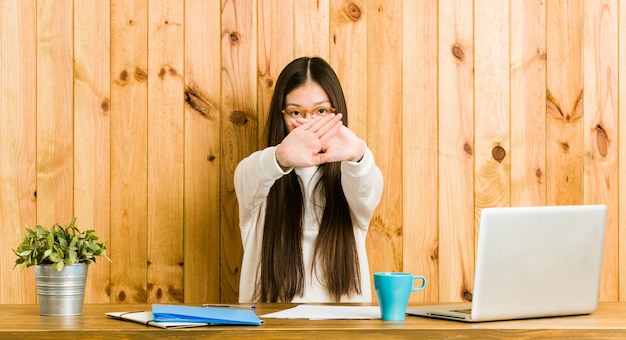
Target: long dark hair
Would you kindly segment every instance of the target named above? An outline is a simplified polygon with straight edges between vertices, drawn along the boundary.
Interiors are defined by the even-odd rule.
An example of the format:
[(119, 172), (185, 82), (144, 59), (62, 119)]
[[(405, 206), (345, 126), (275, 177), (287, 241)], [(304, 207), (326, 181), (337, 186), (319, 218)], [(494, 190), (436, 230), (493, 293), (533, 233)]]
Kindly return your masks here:
[[(275, 182), (268, 195), (266, 209), (263, 237), (260, 276), (257, 282), (255, 297), (264, 302), (290, 302), (294, 297), (303, 295), (305, 288), (305, 277), (302, 251), (303, 219), (304, 206), (302, 189), (296, 173), (293, 171)], [(343, 295), (361, 294), (360, 270), (352, 222), (348, 206), (341, 184), (340, 163), (327, 163), (319, 166), (320, 175), (312, 196), (316, 201), (313, 206), (324, 206), (318, 235), (315, 245), (313, 258), (312, 275), (318, 275), (314, 270), (319, 262), (323, 277), (323, 282), (333, 300), (338, 302)], [(278, 77), (270, 106), (266, 130), (268, 146), (274, 146), (280, 143), (288, 133), (281, 111), (285, 104), (285, 96), (293, 90), (310, 80), (320, 85), (326, 92), (332, 105), (343, 115), (343, 124), (347, 126), (348, 116), (345, 98), (337, 75), (326, 61), (320, 58), (303, 57), (293, 61), (286, 66)]]

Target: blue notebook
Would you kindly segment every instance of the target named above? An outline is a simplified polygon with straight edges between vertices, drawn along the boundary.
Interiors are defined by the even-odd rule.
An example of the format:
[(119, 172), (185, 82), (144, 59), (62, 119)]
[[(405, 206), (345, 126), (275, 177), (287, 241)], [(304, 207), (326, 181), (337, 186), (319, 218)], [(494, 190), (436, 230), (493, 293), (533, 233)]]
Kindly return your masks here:
[(153, 304), (152, 310), (154, 321), (161, 322), (194, 322), (227, 325), (261, 325), (262, 322), (253, 310), (241, 309), (218, 308), (175, 305), (167, 305)]

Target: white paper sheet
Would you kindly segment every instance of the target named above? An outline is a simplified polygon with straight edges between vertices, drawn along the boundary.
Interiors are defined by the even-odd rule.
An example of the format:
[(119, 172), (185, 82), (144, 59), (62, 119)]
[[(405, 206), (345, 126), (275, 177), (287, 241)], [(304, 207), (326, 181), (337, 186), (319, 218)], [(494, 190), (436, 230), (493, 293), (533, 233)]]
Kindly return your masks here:
[(273, 318), (296, 319), (324, 320), (337, 319), (381, 319), (380, 308), (377, 306), (337, 306), (315, 305), (298, 305), (298, 306), (280, 311), (259, 316), (262, 318)]

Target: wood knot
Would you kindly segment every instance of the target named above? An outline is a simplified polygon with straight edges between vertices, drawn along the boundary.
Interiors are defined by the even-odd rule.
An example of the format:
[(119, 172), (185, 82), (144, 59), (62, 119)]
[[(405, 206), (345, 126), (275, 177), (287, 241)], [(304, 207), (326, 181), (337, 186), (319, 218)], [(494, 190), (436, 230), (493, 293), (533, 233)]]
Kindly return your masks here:
[(121, 291), (118, 295), (118, 300), (122, 302), (126, 300), (126, 295), (124, 291)]
[(134, 77), (135, 79), (140, 82), (146, 82), (148, 78), (148, 74), (146, 69), (143, 69), (139, 67), (137, 67), (135, 68)]
[(176, 288), (169, 286), (168, 288), (168, 292), (169, 296), (171, 299), (180, 303), (183, 303), (184, 301), (184, 293), (182, 289)]
[(267, 88), (270, 89), (273, 87), (274, 83), (273, 79), (267, 79), (266, 84)]
[(546, 60), (547, 58), (547, 53), (543, 50), (539, 48), (538, 48), (536, 52), (538, 59), (542, 60)]
[(236, 110), (232, 112), (230, 116), (230, 120), (233, 124), (242, 126), (246, 124), (248, 121), (248, 119), (245, 113), (241, 111), (236, 111)]
[(101, 108), (103, 112), (108, 112), (110, 108), (110, 103), (108, 99), (104, 99), (101, 104)]
[(353, 21), (358, 21), (360, 18), (362, 14), (361, 10), (358, 5), (352, 2), (349, 2), (345, 7), (347, 15), (348, 18)]
[(458, 59), (459, 61), (463, 61), (464, 59), (464, 53), (463, 49), (459, 46), (457, 45), (453, 45), (451, 51), (454, 57)]
[(465, 290), (462, 295), (462, 296), (465, 301), (472, 302), (473, 296), (473, 294), (469, 291)]
[(128, 72), (127, 70), (123, 70), (120, 72), (119, 79), (120, 81), (125, 82), (128, 80)]
[(230, 34), (230, 40), (231, 44), (235, 45), (239, 44), (240, 38), (240, 37), (239, 33), (235, 32), (234, 32)]
[(492, 150), (492, 156), (496, 161), (500, 162), (505, 158), (506, 154), (506, 152), (504, 148), (500, 146), (495, 146)]
[(163, 296), (163, 292), (161, 288), (159, 288), (156, 290), (156, 294), (155, 294), (157, 299), (160, 300)]
[(130, 75), (131, 77), (129, 70), (122, 70), (119, 74), (119, 76), (115, 79), (115, 83), (120, 86), (124, 86), (127, 85), (130, 79)]
[(465, 143), (463, 147), (464, 152), (468, 154), (468, 155), (472, 155), (473, 153), (472, 146), (467, 143)]
[(164, 65), (160, 70), (158, 74), (158, 77), (163, 80), (168, 73), (171, 77), (176, 77), (178, 74), (177, 70), (169, 65)]
[(599, 153), (602, 157), (606, 157), (608, 153), (608, 136), (605, 130), (599, 125), (598, 125), (596, 129), (596, 140), (597, 148)]
[(435, 246), (433, 250), (430, 253), (430, 260), (436, 263), (439, 259), (439, 251), (438, 246)]
[(189, 86), (186, 86), (184, 93), (185, 101), (188, 105), (202, 116), (205, 117), (209, 117), (212, 107), (210, 103), (199, 95), (196, 91)]
[(542, 176), (542, 172), (540, 168), (537, 168), (535, 172), (535, 176), (538, 178), (541, 178)]
[(561, 145), (561, 147), (564, 152), (568, 152), (569, 150), (569, 144), (566, 142), (562, 142)]
[(216, 158), (216, 156), (212, 154), (208, 156), (207, 159), (209, 162), (213, 162)]

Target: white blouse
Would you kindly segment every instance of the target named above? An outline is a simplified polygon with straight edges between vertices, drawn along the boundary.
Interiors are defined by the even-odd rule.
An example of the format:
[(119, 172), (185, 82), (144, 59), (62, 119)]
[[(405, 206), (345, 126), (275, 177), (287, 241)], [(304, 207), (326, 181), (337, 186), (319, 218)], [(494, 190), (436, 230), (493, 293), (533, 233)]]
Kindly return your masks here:
[[(240, 228), (244, 252), (240, 278), (239, 303), (252, 303), (260, 263), (266, 203), (266, 199), (274, 182), (294, 170), (303, 184), (303, 193), (306, 198), (304, 204), (304, 226), (302, 246), (305, 280), (304, 296), (295, 296), (292, 302), (333, 302), (327, 290), (321, 283), (323, 271), (319, 270), (313, 276), (311, 269), (315, 242), (319, 229), (318, 215), (321, 216), (321, 209), (314, 208), (311, 198), (314, 186), (318, 178), (317, 167), (298, 168), (282, 171), (275, 158), (275, 147), (269, 147), (252, 154), (239, 163), (234, 174), (234, 184), (239, 206)], [(349, 206), (353, 223), (361, 277), (361, 295), (343, 296), (341, 302), (371, 302), (371, 281), (366, 250), (366, 236), (373, 212), (380, 200), (383, 186), (383, 178), (380, 169), (376, 166), (373, 155), (367, 147), (363, 158), (358, 162), (345, 161), (341, 163), (341, 180), (344, 193)]]

